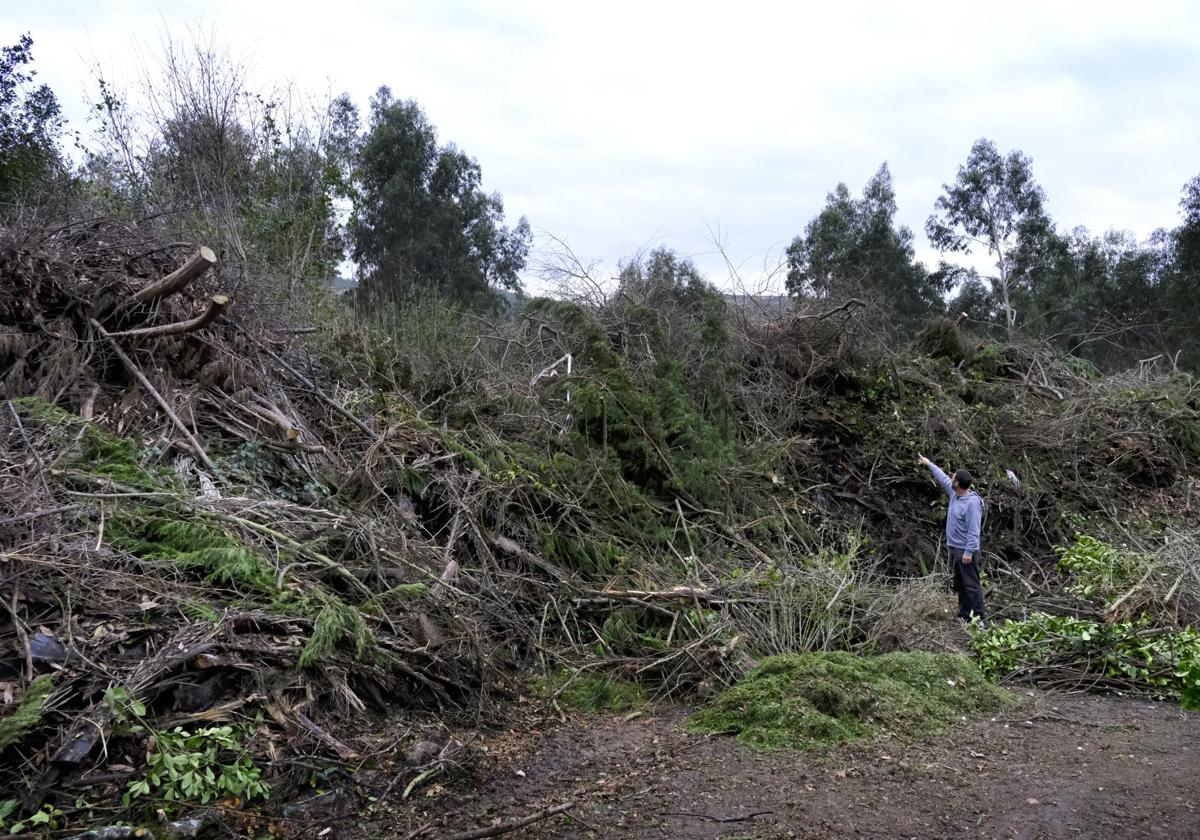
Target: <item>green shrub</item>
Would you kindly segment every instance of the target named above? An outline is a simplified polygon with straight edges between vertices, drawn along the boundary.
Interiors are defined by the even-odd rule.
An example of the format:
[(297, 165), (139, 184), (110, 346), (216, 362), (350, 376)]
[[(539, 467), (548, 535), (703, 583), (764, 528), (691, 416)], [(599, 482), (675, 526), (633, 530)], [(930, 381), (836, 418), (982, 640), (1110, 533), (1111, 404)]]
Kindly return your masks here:
[(1190, 628), (1168, 630), (1152, 628), (1147, 621), (1100, 623), (1072, 617), (1034, 613), (1025, 621), (1007, 621), (973, 635), (972, 646), (978, 656), (981, 670), (990, 677), (1001, 677), (1020, 672), (1053, 675), (1073, 674), (1145, 690), (1160, 696), (1178, 697), (1187, 708), (1200, 708), (1200, 633)]
[(1107, 607), (1112, 599), (1119, 597), (1141, 580), (1155, 560), (1151, 557), (1143, 554), (1119, 550), (1093, 537), (1083, 534), (1077, 534), (1075, 543), (1069, 547), (1057, 547), (1056, 551), (1059, 555), (1058, 568), (1070, 575), (1071, 581), (1066, 588), (1068, 592), (1083, 600), (1095, 599), (1104, 602)]
[(169, 731), (154, 733), (154, 752), (150, 755), (145, 777), (130, 784), (124, 796), (125, 805), (142, 796), (154, 796), (170, 802), (177, 801), (205, 804), (217, 799), (235, 798), (243, 801), (267, 797), (268, 789), (261, 779), (261, 773), (241, 743), (248, 734), (244, 727), (227, 725), (200, 729), (190, 732), (178, 727)]
[(754, 671), (720, 695), (689, 722), (692, 729), (699, 732), (736, 734), (740, 741), (758, 750), (825, 749), (882, 732), (909, 737), (938, 731), (965, 715), (994, 711), (1009, 702), (1009, 694), (987, 682), (976, 666), (965, 656), (916, 652), (863, 657), (844, 652), (777, 655), (764, 660)]

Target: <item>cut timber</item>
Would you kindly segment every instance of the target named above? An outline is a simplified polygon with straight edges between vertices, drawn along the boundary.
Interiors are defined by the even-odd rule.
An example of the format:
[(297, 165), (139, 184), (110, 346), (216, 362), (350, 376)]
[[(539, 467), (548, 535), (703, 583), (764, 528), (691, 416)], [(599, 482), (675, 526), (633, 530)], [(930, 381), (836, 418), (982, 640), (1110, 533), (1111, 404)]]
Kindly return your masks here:
[(230, 298), (223, 294), (212, 295), (209, 301), (209, 306), (205, 312), (195, 318), (170, 324), (145, 327), (131, 330), (109, 333), (109, 337), (137, 337), (148, 338), (179, 335), (193, 332), (202, 329), (218, 317), (231, 302)]
[(154, 283), (142, 289), (133, 296), (133, 300), (142, 303), (151, 302), (178, 292), (207, 271), (217, 261), (215, 253), (207, 247), (201, 246), (183, 266)]

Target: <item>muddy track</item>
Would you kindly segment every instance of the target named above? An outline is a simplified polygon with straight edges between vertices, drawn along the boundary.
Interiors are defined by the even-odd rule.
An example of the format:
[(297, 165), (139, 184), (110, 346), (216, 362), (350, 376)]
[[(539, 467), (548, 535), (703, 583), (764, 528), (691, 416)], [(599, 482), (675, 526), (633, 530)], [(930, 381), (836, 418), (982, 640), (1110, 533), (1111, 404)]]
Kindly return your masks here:
[(512, 833), (508, 837), (683, 838), (1170, 838), (1200, 837), (1200, 714), (1184, 712), (1176, 706), (1113, 696), (1080, 696), (1021, 691), (1022, 705), (995, 718), (964, 723), (952, 731), (909, 744), (889, 739), (842, 747), (825, 756), (790, 753), (757, 755), (730, 738), (695, 735), (686, 730), (687, 709), (665, 705), (629, 721), (619, 717), (583, 717), (530, 732), (514, 731), (483, 739), (495, 760), (488, 778), (444, 783), (417, 794), (416, 810), (399, 823), (363, 825), (360, 830), (371, 836), (403, 837), (423, 823), (431, 826), (422, 837), (437, 837), (520, 818), (569, 800), (575, 803), (568, 814), (558, 814)]

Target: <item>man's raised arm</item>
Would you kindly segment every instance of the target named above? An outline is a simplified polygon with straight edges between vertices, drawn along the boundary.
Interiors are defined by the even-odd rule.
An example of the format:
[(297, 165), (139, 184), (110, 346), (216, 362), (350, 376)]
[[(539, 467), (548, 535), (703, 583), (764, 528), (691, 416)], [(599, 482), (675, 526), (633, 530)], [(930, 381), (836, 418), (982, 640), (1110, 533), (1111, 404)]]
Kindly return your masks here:
[(936, 465), (923, 455), (919, 455), (919, 460), (921, 464), (927, 466), (934, 477), (952, 499), (954, 493), (951, 480), (947, 474)]

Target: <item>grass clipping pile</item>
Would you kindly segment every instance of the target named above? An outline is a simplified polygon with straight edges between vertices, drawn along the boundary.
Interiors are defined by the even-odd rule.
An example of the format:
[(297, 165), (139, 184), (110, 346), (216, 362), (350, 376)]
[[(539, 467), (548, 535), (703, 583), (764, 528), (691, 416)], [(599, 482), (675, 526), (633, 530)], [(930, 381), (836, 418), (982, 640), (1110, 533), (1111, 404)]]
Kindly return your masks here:
[(996, 712), (1012, 702), (1011, 694), (988, 682), (972, 662), (961, 655), (914, 652), (861, 656), (840, 652), (778, 655), (767, 659), (735, 685), (722, 693), (691, 720), (690, 727), (699, 732), (736, 735), (738, 740), (754, 748), (767, 751), (787, 748), (826, 750), (843, 743), (880, 734), (909, 739), (938, 732), (964, 717)]

